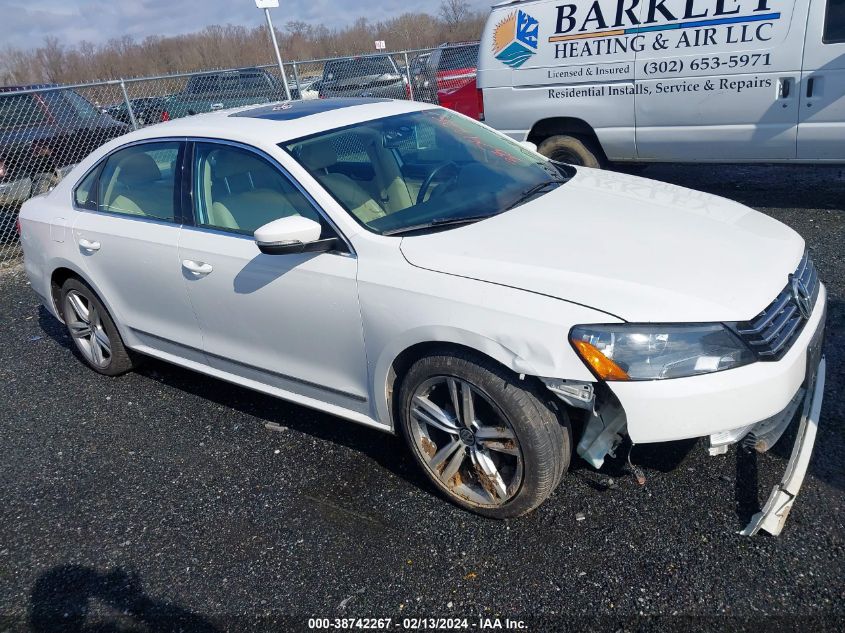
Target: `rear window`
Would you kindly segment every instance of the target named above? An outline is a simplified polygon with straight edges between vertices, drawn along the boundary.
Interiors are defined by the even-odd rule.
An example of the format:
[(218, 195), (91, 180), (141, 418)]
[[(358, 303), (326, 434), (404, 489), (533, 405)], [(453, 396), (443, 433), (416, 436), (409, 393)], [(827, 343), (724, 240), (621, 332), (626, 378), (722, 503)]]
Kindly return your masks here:
[(333, 79), (341, 79), (371, 75), (388, 74), (396, 73), (397, 71), (391, 59), (386, 56), (380, 57), (372, 57), (341, 60), (328, 63), (325, 69), (326, 75), (330, 74), (333, 75)]
[(845, 0), (827, 0), (824, 35), (823, 39), (824, 43), (840, 43), (845, 42)]
[(98, 112), (92, 104), (79, 94), (71, 90), (66, 90), (61, 93), (67, 103), (69, 103), (80, 119), (89, 119), (98, 116)]
[(6, 96), (0, 95), (0, 129), (5, 129), (42, 124), (46, 119), (45, 112), (41, 106), (31, 94), (24, 95), (12, 95)]

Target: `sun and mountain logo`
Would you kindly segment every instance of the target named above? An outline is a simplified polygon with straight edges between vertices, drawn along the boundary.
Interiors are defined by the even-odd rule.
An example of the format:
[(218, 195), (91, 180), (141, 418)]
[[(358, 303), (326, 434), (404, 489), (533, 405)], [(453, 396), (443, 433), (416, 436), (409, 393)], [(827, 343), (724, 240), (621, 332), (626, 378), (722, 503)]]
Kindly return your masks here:
[(537, 53), (539, 24), (538, 20), (521, 10), (513, 12), (499, 22), (495, 28), (493, 38), (493, 49), (496, 58), (511, 68), (519, 68), (532, 56)]

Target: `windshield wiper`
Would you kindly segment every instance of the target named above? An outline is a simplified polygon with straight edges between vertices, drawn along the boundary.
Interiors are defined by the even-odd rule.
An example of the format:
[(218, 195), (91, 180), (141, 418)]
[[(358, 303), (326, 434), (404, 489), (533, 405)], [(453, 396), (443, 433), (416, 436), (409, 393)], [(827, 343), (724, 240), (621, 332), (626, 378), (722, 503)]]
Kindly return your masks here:
[(540, 183), (524, 191), (516, 201), (506, 208), (506, 210), (510, 210), (522, 204), (548, 187), (554, 185), (560, 186), (566, 181), (552, 180), (548, 180)]
[(415, 225), (384, 231), (381, 235), (390, 236), (397, 235), (437, 227), (452, 226), (472, 223), (498, 215), (500, 213), (492, 213), (469, 216), (449, 217), (436, 218), (426, 222)]

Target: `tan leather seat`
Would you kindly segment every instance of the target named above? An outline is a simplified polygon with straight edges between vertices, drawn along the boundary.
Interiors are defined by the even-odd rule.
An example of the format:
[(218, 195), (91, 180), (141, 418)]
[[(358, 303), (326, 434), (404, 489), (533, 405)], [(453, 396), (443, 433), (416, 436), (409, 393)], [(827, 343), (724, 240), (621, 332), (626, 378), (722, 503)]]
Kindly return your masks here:
[(224, 150), (219, 150), (213, 167), (210, 160), (205, 161), (203, 177), (205, 190), (209, 224), (216, 227), (251, 232), (272, 221), (280, 218), (298, 214), (296, 209), (283, 193), (267, 187), (256, 187), (256, 181), (260, 184), (269, 184), (282, 177), (272, 167), (258, 158), (244, 153)]
[(131, 153), (119, 161), (108, 184), (103, 200), (104, 211), (152, 217), (172, 221), (174, 217), (174, 190), (172, 182), (161, 182), (162, 174), (154, 159), (146, 153), (140, 152)]
[(385, 211), (365, 190), (346, 175), (328, 172), (328, 168), (338, 163), (338, 154), (331, 141), (312, 141), (302, 146), (300, 160), (321, 184), (332, 194), (354, 215), (360, 220), (365, 223), (385, 216)]

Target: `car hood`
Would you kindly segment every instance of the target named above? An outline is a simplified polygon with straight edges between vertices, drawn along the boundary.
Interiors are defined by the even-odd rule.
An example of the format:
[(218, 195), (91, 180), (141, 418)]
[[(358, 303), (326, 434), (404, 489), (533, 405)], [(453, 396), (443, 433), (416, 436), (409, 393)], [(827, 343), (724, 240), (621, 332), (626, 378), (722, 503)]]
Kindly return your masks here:
[(400, 248), (410, 265), (534, 292), (592, 307), (631, 322), (708, 322), (749, 320), (761, 312), (781, 291), (803, 256), (804, 242), (796, 232), (772, 218), (727, 199), (647, 179), (580, 167), (574, 177), (566, 184), (516, 209), (477, 223), (432, 234), (403, 238)]

